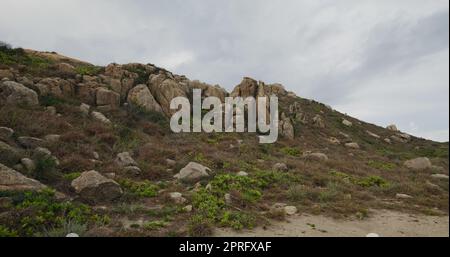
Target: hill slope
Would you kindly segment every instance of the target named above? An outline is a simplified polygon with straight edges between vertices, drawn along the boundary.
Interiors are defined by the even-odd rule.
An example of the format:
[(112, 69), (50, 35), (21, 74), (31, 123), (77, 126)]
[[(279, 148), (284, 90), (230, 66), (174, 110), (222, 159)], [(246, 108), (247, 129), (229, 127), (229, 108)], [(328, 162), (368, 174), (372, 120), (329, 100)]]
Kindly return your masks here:
[[(264, 225), (294, 213), (318, 214), (340, 218), (357, 217), (364, 220), (375, 208), (432, 215), (448, 215), (448, 143), (439, 143), (404, 134), (393, 127), (388, 129), (369, 124), (333, 110), (323, 104), (297, 96), (278, 84), (267, 85), (247, 77), (230, 93), (219, 87), (191, 80), (150, 64), (112, 64), (100, 67), (56, 54), (2, 47), (0, 51), (0, 204), (0, 235), (63, 235), (71, 231), (86, 235), (209, 235), (217, 225), (239, 230)], [(169, 128), (170, 100), (177, 96), (191, 96), (193, 88), (201, 88), (204, 96), (265, 96), (275, 93), (280, 99), (280, 139), (274, 144), (258, 144), (256, 133), (172, 133)]]

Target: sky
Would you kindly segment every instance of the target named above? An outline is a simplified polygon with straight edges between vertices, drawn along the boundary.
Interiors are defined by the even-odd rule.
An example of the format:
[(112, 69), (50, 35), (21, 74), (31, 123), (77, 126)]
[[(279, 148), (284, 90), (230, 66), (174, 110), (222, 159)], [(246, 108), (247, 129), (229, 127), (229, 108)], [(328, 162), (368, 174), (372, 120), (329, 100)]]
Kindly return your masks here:
[(126, 1), (114, 0), (0, 0), (2, 11), (0, 18), (0, 41), (8, 42), (14, 46), (56, 52), (100, 65), (135, 62), (151, 63), (177, 73), (231, 90), (246, 76), (269, 83), (280, 83), (301, 97), (310, 98), (330, 105), (335, 109), (365, 121), (383, 126), (394, 123), (401, 130), (414, 135), (439, 141), (449, 141), (449, 0), (443, 0), (376, 0), (285, 0), (281, 1), (249, 0), (130, 0)]

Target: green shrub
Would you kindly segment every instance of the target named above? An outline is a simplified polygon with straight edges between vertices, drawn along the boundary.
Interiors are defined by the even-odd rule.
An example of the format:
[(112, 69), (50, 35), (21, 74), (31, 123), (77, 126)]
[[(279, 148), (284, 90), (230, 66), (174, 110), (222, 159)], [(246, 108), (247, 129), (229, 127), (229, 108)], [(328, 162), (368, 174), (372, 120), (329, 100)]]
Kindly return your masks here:
[(167, 226), (167, 223), (163, 221), (149, 221), (151, 222), (146, 222), (143, 226), (144, 229), (149, 230), (154, 230)]
[(286, 155), (293, 156), (295, 157), (300, 155), (300, 150), (299, 150), (295, 148), (287, 147), (285, 147), (280, 150), (280, 151)]
[(50, 231), (61, 231), (71, 225), (78, 225), (82, 226), (83, 224), (96, 223), (100, 220), (104, 221), (108, 219), (103, 216), (93, 214), (91, 209), (86, 205), (65, 201), (61, 202), (55, 199), (55, 191), (50, 189), (46, 189), (39, 192), (28, 192), (16, 195), (14, 199), (15, 205), (14, 209), (16, 213), (12, 225), (17, 226), (17, 231), (20, 236), (29, 236), (43, 234)]
[(213, 233), (213, 225), (209, 219), (205, 219), (203, 216), (199, 215), (194, 215), (189, 221), (188, 228), (188, 232), (190, 236), (198, 237), (209, 236)]
[(250, 229), (254, 227), (256, 223), (255, 218), (255, 217), (249, 214), (241, 212), (229, 211), (225, 211), (219, 223), (223, 226), (230, 227), (236, 230), (240, 230), (244, 228), (248, 228)]
[(8, 228), (2, 225), (0, 225), (0, 237), (17, 237), (18, 235), (16, 231), (11, 230)]
[(131, 194), (135, 196), (142, 197), (153, 197), (157, 196), (159, 188), (158, 186), (146, 180), (138, 182), (127, 179), (123, 179), (119, 181), (120, 185)]
[(66, 174), (62, 177), (65, 179), (71, 181), (79, 177), (80, 175), (81, 177), (81, 172), (73, 172), (71, 173)]

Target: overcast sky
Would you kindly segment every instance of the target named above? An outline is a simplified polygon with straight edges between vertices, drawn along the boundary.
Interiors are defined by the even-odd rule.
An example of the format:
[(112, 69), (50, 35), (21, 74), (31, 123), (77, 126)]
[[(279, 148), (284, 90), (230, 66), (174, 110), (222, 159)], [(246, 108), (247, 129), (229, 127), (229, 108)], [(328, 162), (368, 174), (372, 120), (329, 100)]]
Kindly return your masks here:
[(288, 0), (279, 1), (247, 0), (160, 0), (156, 1), (82, 0), (75, 1), (57, 0), (0, 0), (0, 40), (26, 48), (53, 51), (101, 65), (113, 62), (123, 63), (132, 62), (153, 63), (177, 73), (213, 84), (218, 84), (229, 90), (239, 83), (244, 75), (270, 83), (279, 82), (302, 97), (311, 98), (330, 105), (336, 109), (363, 120), (383, 126), (394, 123), (402, 130), (423, 137), (441, 141), (449, 140), (449, 0), (366, 1), (362, 0), (347, 1), (343, 0), (312, 1)]

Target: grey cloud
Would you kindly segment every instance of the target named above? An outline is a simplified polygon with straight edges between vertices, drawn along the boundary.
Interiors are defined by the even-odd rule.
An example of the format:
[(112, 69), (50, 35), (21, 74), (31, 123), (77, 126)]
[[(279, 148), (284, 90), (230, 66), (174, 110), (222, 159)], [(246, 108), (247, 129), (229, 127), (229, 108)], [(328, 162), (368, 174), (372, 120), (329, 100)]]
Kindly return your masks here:
[(417, 0), (381, 1), (359, 1), (355, 0), (337, 1), (300, 1), (296, 0), (274, 1), (256, 0), (238, 1), (182, 0), (164, 1), (160, 0), (146, 1), (95, 0), (87, 1), (47, 0), (5, 0), (1, 2), (7, 11), (0, 16), (0, 39), (24, 47), (55, 51), (98, 64), (134, 62), (152, 63), (168, 68), (174, 72), (232, 89), (245, 75), (271, 83), (280, 82), (300, 96), (317, 99), (358, 117), (381, 125), (394, 122), (407, 131), (439, 140), (448, 140), (448, 118), (448, 47), (449, 43), (448, 0), (429, 1)]

